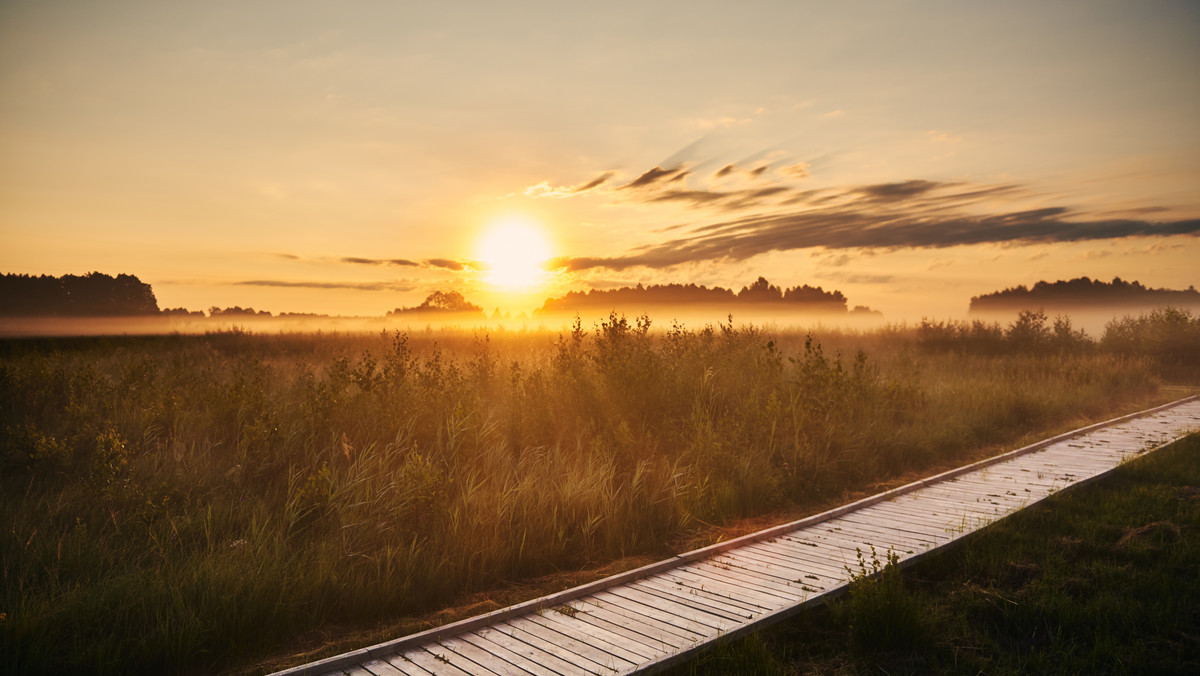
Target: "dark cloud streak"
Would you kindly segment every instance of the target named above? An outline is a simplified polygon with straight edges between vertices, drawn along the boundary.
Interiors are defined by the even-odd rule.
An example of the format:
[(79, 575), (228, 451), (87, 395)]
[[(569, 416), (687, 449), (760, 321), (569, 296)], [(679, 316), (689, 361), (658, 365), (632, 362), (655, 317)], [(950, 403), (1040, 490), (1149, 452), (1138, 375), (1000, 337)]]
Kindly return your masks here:
[(581, 186), (575, 188), (571, 190), (571, 194), (577, 194), (597, 188), (614, 176), (615, 172), (608, 171), (589, 182)]
[(663, 180), (669, 179), (674, 176), (677, 180), (680, 174), (687, 175), (682, 168), (666, 169), (656, 166), (640, 175), (637, 179), (621, 187), (621, 189), (638, 188), (646, 187)]
[(233, 282), (234, 285), (243, 286), (252, 286), (282, 288), (337, 289), (368, 291), (410, 291), (418, 287), (416, 285), (404, 282), (339, 282), (305, 281), (265, 280), (248, 280), (244, 281)]
[(1064, 221), (1070, 211), (1060, 206), (981, 217), (961, 216), (931, 217), (923, 212), (890, 214), (849, 208), (748, 217), (697, 228), (692, 237), (683, 237), (614, 257), (569, 258), (557, 261), (559, 267), (571, 271), (599, 268), (622, 270), (634, 267), (662, 268), (698, 261), (742, 261), (767, 252), (814, 248), (849, 249), (942, 248), (961, 245), (1019, 243), (1059, 243), (1126, 238), (1200, 234), (1200, 219), (1164, 222), (1125, 219)]
[(356, 257), (344, 257), (338, 260), (343, 263), (365, 265), (387, 265), (413, 267), (420, 266), (417, 262), (405, 259), (376, 259)]

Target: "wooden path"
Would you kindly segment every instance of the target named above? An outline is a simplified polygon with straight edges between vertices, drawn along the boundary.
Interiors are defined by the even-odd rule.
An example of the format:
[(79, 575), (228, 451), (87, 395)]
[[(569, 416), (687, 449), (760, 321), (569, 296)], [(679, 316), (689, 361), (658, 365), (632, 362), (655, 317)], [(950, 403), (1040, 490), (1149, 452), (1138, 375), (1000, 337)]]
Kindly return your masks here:
[(391, 676), (527, 674), (539, 675), (608, 674), (657, 670), (682, 661), (701, 648), (764, 627), (845, 590), (850, 570), (859, 571), (859, 551), (870, 561), (872, 548), (883, 562), (891, 551), (906, 565), (986, 525), (1068, 487), (1082, 484), (1109, 472), (1126, 459), (1154, 450), (1200, 428), (1200, 398), (1193, 397), (1078, 430), (803, 519), (685, 554), (589, 584), (406, 637), (279, 672), (275, 676)]

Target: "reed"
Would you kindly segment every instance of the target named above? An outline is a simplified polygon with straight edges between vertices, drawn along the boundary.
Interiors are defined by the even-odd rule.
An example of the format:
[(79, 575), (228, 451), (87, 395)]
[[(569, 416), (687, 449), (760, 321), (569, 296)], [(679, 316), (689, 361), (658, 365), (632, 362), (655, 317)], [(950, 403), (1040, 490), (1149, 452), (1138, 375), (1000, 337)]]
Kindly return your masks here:
[(818, 502), (907, 473), (960, 459), (984, 445), (1009, 443), (1148, 402), (1158, 385), (1154, 358), (1083, 340), (1054, 351), (931, 349), (919, 328), (815, 336), (725, 323), (701, 328), (652, 329), (649, 320), (612, 316), (595, 326), (557, 333), (444, 333), (362, 335), (213, 333), (208, 335), (15, 341), (0, 343), (0, 560), (0, 669), (6, 673), (177, 673), (221, 669), (270, 653), (291, 637), (328, 625), (365, 626), (442, 607), (472, 592), (558, 570), (593, 566), (625, 556), (666, 554), (707, 525)]

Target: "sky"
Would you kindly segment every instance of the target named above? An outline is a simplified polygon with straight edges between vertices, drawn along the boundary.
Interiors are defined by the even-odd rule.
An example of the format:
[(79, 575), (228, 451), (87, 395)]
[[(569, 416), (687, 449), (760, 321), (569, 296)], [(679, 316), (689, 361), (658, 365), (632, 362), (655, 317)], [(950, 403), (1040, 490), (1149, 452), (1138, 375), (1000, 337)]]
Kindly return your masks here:
[(1200, 278), (1200, 2), (707, 2), (505, 3), (132, 1), (0, 0), (0, 272), (38, 274), (128, 273), (152, 284), (161, 307), (248, 306), (278, 312), (372, 315), (419, 303), (434, 290), (456, 290), (485, 307), (525, 312), (566, 291), (673, 282), (740, 288), (762, 275), (779, 286), (822, 285), (894, 319), (962, 316), (971, 296), (1041, 280), (1121, 277), (1154, 287), (1187, 288)]

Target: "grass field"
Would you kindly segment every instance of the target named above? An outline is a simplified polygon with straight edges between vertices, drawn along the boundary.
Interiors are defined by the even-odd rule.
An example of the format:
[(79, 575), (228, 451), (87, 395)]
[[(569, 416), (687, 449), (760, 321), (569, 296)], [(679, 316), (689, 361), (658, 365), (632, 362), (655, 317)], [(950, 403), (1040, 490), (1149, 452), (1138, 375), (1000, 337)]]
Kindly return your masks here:
[(816, 507), (909, 473), (971, 460), (986, 448), (1017, 443), (1169, 398), (1157, 391), (1163, 377), (1186, 377), (1194, 362), (1200, 318), (1167, 312), (1128, 321), (1097, 342), (1030, 312), (1009, 327), (936, 323), (864, 334), (830, 333), (814, 336), (737, 325), (651, 330), (648, 320), (618, 317), (560, 334), (257, 335), (236, 331), (206, 335), (9, 341), (0, 343), (0, 548), (0, 669), (6, 673), (192, 673), (237, 668), (292, 649), (296, 638), (332, 627), (369, 628), (462, 602), (473, 594), (554, 572), (592, 568), (626, 557), (657, 556), (698, 542), (739, 519)]
[(955, 548), (902, 571), (889, 569), (880, 580), (859, 583), (847, 597), (734, 645), (715, 650), (673, 674), (981, 674), (1194, 674), (1200, 671), (1200, 477), (1200, 436), (1194, 435), (1150, 457), (1131, 462), (1098, 483), (1065, 493), (985, 529)]

